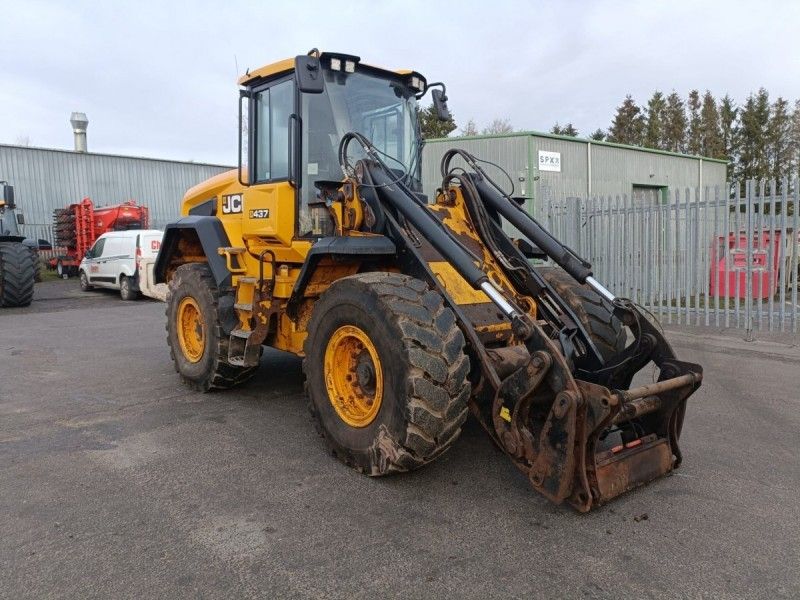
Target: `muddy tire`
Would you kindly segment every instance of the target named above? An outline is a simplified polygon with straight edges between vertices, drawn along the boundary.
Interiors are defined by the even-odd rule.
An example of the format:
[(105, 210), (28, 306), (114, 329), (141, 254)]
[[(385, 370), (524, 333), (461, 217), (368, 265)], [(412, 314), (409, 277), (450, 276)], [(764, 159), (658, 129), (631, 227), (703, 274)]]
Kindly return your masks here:
[(32, 255), (28, 247), (20, 243), (14, 242), (2, 242), (0, 246), (0, 307), (20, 307), (30, 305), (34, 292), (35, 268)]
[(41, 271), (42, 265), (39, 254), (38, 249), (29, 247), (32, 256), (34, 268), (34, 282), (39, 284), (42, 280), (42, 276)]
[(231, 388), (253, 377), (257, 367), (242, 367), (229, 364), (228, 356), (229, 332), (235, 327), (236, 319), (233, 307), (233, 294), (220, 294), (209, 268), (206, 264), (193, 263), (179, 266), (169, 284), (166, 301), (167, 339), (173, 364), (183, 381), (194, 390), (203, 392)]
[(538, 271), (571, 308), (587, 330), (602, 356), (606, 360), (623, 350), (627, 339), (624, 326), (613, 314), (609, 305), (591, 288), (587, 285), (581, 285), (562, 269), (557, 267), (539, 268)]
[[(308, 327), (303, 367), (310, 410), (319, 431), (336, 457), (362, 473), (373, 476), (413, 470), (433, 460), (451, 446), (458, 436), (467, 416), (467, 402), (472, 388), (468, 380), (469, 361), (464, 352), (464, 339), (451, 310), (444, 306), (441, 295), (419, 280), (394, 273), (366, 273), (343, 278), (329, 287), (315, 305)], [(372, 377), (382, 382), (376, 411), (371, 418), (360, 419), (361, 413), (346, 412), (357, 406), (338, 394), (336, 366), (343, 361), (335, 359), (341, 332), (360, 331), (370, 352), (375, 355)], [(355, 398), (377, 392), (366, 376), (361, 390), (364, 351), (360, 350), (352, 376), (358, 385)], [(365, 410), (374, 405), (366, 401)]]

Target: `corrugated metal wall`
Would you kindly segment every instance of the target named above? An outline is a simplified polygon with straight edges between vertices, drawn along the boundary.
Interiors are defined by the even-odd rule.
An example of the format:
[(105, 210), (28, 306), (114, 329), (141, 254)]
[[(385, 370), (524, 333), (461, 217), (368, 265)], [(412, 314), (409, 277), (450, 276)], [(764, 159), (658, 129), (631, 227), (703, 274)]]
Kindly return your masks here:
[[(441, 185), (440, 162), (442, 157), (447, 150), (455, 147), (466, 150), (481, 159), (500, 165), (514, 180), (514, 195), (531, 197), (528, 154), (529, 150), (529, 136), (525, 135), (518, 136), (456, 139), (457, 143), (433, 141), (425, 145), (423, 152), (423, 190), (430, 195)], [(504, 188), (511, 188), (508, 179), (495, 166), (484, 164), (487, 173)], [(454, 158), (452, 165), (463, 166), (464, 162)]]
[[(603, 195), (631, 194), (634, 186), (665, 187), (668, 191), (703, 186), (726, 186), (726, 166), (723, 162), (588, 141), (580, 139), (567, 139), (534, 132), (521, 132), (509, 135), (431, 140), (426, 145), (423, 156), (423, 187), (428, 194), (440, 184), (439, 165), (441, 157), (448, 149), (458, 147), (473, 153), (478, 157), (497, 163), (505, 169), (514, 180), (516, 194), (532, 198), (533, 208), (557, 199)], [(538, 151), (560, 152), (561, 172), (538, 170)], [(487, 167), (489, 174), (503, 185), (507, 180), (496, 168)]]
[(26, 220), (24, 234), (33, 237), (46, 237), (43, 227), (51, 225), (53, 209), (65, 206), (88, 196), (98, 205), (109, 205), (133, 199), (149, 207), (152, 226), (160, 228), (179, 215), (181, 200), (187, 189), (206, 179), (231, 168), (225, 166), (89, 153), (83, 154), (68, 151), (0, 145), (0, 180), (6, 180), (14, 186), (17, 203)]

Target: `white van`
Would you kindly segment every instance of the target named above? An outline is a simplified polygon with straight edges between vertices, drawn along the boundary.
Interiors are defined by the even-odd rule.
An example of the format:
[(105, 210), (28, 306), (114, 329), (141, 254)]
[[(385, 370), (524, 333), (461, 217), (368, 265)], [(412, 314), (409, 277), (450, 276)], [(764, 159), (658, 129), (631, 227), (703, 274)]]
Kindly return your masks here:
[(164, 231), (156, 230), (125, 230), (105, 233), (99, 237), (80, 263), (79, 272), (81, 290), (88, 291), (95, 287), (102, 287), (119, 290), (122, 300), (135, 300), (140, 294), (139, 280), (139, 263), (144, 259), (154, 260), (159, 251)]

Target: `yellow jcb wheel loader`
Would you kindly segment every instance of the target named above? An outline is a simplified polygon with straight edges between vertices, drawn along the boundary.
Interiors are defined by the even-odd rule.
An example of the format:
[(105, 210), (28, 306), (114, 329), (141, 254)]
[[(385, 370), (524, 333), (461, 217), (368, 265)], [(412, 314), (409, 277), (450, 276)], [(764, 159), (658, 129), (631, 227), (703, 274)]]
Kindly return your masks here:
[[(556, 503), (566, 501), (582, 512), (671, 471), (680, 464), (679, 438), (687, 399), (701, 384), (702, 367), (678, 360), (658, 329), (628, 300), (616, 297), (593, 278), (591, 266), (549, 234), (464, 151), (452, 150), (442, 158), (442, 185), (430, 199), (421, 193), (421, 139), (417, 119), (417, 102), (429, 89), (439, 117), (448, 118), (444, 84), (427, 82), (417, 71), (391, 71), (363, 64), (357, 56), (314, 51), (249, 72), (240, 79), (239, 168), (206, 181), (186, 192), (180, 220), (168, 225), (156, 266), (156, 280), (168, 283), (167, 333), (175, 368), (189, 386), (204, 391), (231, 387), (253, 376), (264, 345), (301, 355), (310, 408), (322, 436), (338, 458), (360, 472), (375, 476), (418, 468), (451, 447), (470, 411), (537, 490)], [(632, 376), (652, 362), (657, 366), (657, 382), (631, 389)], [(531, 259), (550, 258), (552, 267), (535, 266)], [(504, 222), (520, 233), (517, 240), (505, 233)]]

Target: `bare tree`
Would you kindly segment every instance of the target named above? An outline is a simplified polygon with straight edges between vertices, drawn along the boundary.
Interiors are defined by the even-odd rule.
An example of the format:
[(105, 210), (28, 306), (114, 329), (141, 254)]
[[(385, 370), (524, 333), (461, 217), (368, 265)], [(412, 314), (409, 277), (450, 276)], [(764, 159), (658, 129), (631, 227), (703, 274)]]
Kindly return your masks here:
[(29, 135), (19, 135), (15, 140), (15, 145), (29, 147), (33, 144)]
[(483, 129), (482, 134), (504, 134), (513, 132), (513, 126), (508, 118), (495, 118), (488, 126)]
[(476, 124), (474, 120), (471, 117), (461, 129), (459, 133), (463, 136), (475, 136), (479, 134)]

